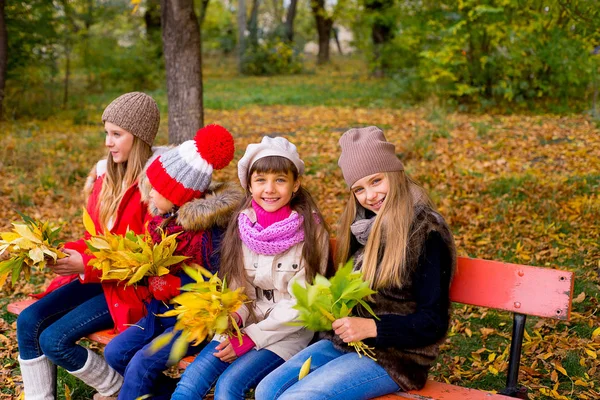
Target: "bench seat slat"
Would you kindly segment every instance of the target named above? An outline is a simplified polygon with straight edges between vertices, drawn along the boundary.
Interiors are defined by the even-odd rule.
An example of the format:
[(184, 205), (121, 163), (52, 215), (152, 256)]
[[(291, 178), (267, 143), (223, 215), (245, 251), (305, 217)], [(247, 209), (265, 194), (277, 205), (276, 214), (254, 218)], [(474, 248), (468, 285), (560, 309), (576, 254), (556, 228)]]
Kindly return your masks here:
[(498, 394), (490, 393), (474, 389), (466, 388), (461, 387), (445, 383), (428, 380), (424, 388), (420, 390), (383, 396), (376, 398), (376, 400), (401, 400), (401, 398), (424, 400), (426, 399), (449, 400), (454, 400), (458, 399), (463, 400), (514, 400), (514, 398)]
[(498, 309), (535, 316), (565, 320), (570, 319), (571, 301), (574, 281), (572, 272), (557, 270), (549, 268), (534, 267), (465, 257), (458, 257), (457, 271), (451, 285), (450, 298), (454, 302)]

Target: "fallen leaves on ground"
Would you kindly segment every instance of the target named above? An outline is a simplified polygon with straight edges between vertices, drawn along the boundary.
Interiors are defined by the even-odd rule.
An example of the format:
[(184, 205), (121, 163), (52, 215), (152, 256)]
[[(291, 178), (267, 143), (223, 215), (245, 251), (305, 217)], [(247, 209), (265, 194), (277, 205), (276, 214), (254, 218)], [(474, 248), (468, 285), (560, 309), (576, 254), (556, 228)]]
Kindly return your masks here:
[[(393, 142), (409, 173), (424, 185), (453, 230), (460, 255), (571, 270), (577, 274), (571, 322), (528, 318), (519, 381), (528, 388), (530, 398), (600, 399), (600, 314), (599, 310), (600, 234), (600, 132), (587, 117), (579, 116), (507, 116), (446, 114), (436, 109), (417, 109), (405, 110), (275, 106), (271, 107), (250, 107), (233, 111), (206, 111), (205, 121), (225, 125), (235, 136), (237, 162), (249, 143), (258, 142), (263, 135), (283, 135), (296, 144), (307, 170), (303, 183), (315, 197), (328, 223), (335, 224), (349, 194), (336, 163), (340, 152), (336, 141), (346, 129), (357, 126), (376, 125), (383, 129), (388, 140)], [(101, 155), (102, 131), (100, 126), (73, 126), (63, 121), (5, 123), (0, 141), (0, 230), (6, 230), (17, 217), (15, 209), (39, 219), (65, 223), (64, 238), (82, 236), (80, 191), (87, 172)], [(433, 373), (437, 380), (491, 390), (502, 390), (505, 379), (512, 322), (510, 314), (456, 304), (450, 334)], [(0, 399), (19, 393), (14, 323), (0, 321), (0, 354), (3, 365), (0, 382), (5, 382)], [(43, 288), (51, 276), (46, 274), (46, 279), (17, 283), (13, 293), (2, 292), (13, 299)], [(214, 179), (237, 180), (236, 162), (214, 174)], [(166, 143), (166, 124), (162, 125), (157, 143)]]

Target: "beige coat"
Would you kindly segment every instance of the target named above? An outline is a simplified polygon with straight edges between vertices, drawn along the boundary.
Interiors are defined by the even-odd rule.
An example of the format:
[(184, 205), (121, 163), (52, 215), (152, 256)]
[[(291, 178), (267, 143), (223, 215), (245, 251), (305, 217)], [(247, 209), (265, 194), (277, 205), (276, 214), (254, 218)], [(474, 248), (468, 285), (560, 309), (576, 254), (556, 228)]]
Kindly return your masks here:
[[(258, 254), (250, 250), (247, 246), (243, 245), (244, 265), (248, 284), (244, 291), (253, 302), (243, 305), (238, 311), (244, 323), (244, 332), (256, 343), (256, 349), (267, 349), (273, 352), (285, 360), (290, 358), (308, 345), (313, 336), (313, 332), (299, 326), (291, 326), (287, 324), (296, 320), (298, 313), (293, 307), (296, 302), (290, 292), (292, 282), (305, 283), (305, 264), (302, 256), (303, 242), (292, 247), (283, 253), (271, 256)], [(327, 266), (328, 242), (328, 234), (324, 229), (321, 237), (323, 260), (320, 273), (324, 274)], [(254, 224), (256, 221), (256, 215), (253, 209), (248, 209), (243, 211)], [(253, 307), (254, 317), (250, 313), (249, 307)]]

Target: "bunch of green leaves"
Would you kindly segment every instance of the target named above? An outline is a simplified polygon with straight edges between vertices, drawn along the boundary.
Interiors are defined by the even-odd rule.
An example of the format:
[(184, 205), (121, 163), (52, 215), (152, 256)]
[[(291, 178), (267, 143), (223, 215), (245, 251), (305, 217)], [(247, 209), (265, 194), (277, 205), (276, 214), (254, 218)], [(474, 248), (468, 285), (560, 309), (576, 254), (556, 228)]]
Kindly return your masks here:
[(175, 363), (183, 357), (190, 343), (197, 345), (204, 341), (208, 335), (221, 334), (229, 336), (235, 335), (240, 342), (242, 338), (240, 329), (232, 313), (239, 309), (248, 299), (244, 292), (242, 287), (232, 290), (228, 286), (225, 279), (221, 280), (218, 276), (201, 267), (193, 268), (184, 265), (184, 271), (196, 281), (185, 285), (181, 289), (183, 293), (170, 300), (175, 304), (175, 308), (159, 315), (166, 317), (177, 317), (175, 329), (158, 337), (152, 344), (150, 350), (154, 352), (159, 350), (171, 342), (177, 331), (182, 331), (181, 335), (173, 344), (169, 359), (170, 363)]
[[(305, 287), (297, 282), (293, 283), (291, 290), (296, 299), (295, 309), (299, 311), (298, 321), (292, 324), (303, 326), (314, 331), (327, 331), (332, 329), (332, 322), (338, 319), (350, 316), (354, 307), (359, 304), (375, 318), (377, 318), (372, 309), (364, 299), (376, 292), (370, 288), (369, 282), (364, 280), (361, 271), (353, 271), (353, 261), (351, 260), (339, 268), (334, 276), (329, 279), (317, 274), (313, 284), (306, 283)], [(371, 358), (374, 356), (373, 349), (365, 345), (362, 341), (347, 343), (355, 349), (359, 355), (365, 355)]]
[(88, 213), (84, 210), (83, 218), (85, 228), (92, 237), (84, 242), (95, 257), (88, 263), (93, 267), (102, 271), (101, 280), (116, 280), (124, 282), (128, 285), (133, 285), (146, 276), (161, 276), (170, 273), (169, 267), (180, 263), (189, 257), (183, 256), (177, 256), (173, 255), (177, 247), (176, 237), (180, 234), (167, 235), (162, 231), (160, 243), (155, 243), (149, 233), (138, 235), (129, 230), (124, 236), (108, 232), (103, 235), (97, 235), (94, 224)]
[(23, 224), (13, 223), (13, 230), (10, 232), (4, 232), (0, 233), (0, 257), (6, 252), (11, 256), (6, 260), (0, 262), (0, 287), (3, 286), (9, 275), (11, 275), (11, 283), (15, 284), (22, 271), (26, 280), (30, 279), (31, 267), (35, 266), (41, 269), (45, 267), (48, 260), (51, 259), (55, 261), (59, 258), (65, 258), (66, 254), (57, 249), (63, 245), (58, 237), (61, 228), (54, 226), (48, 222), (42, 222), (31, 218), (23, 214), (20, 214), (24, 222)]

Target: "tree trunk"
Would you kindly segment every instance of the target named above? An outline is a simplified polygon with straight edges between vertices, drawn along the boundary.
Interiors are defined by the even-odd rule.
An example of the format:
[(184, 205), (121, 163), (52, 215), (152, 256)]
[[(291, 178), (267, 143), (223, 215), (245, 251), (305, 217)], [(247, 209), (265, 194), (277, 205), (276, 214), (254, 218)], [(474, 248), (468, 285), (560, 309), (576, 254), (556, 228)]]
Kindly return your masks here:
[(201, 30), (206, 16), (207, 10), (209, 4), (209, 0), (201, 0), (200, 7), (200, 11), (198, 17), (198, 21), (200, 30)]
[(93, 23), (94, 15), (94, 6), (92, 0), (87, 0), (87, 6), (86, 13), (84, 16), (84, 20), (85, 30), (83, 34), (84, 52), (83, 58), (84, 60), (84, 67), (86, 71), (87, 79), (87, 87), (90, 88), (92, 84), (92, 73), (90, 63), (90, 29)]
[(147, 7), (144, 16), (146, 34), (148, 38), (158, 38), (161, 28), (161, 17), (160, 0), (148, 0), (146, 4)]
[(238, 0), (237, 20), (238, 26), (238, 69), (241, 74), (242, 70), (242, 62), (243, 58), (246, 48), (246, 43), (245, 36), (247, 16), (246, 15), (246, 4), (245, 0)]
[(251, 46), (256, 46), (258, 43), (258, 13), (260, 5), (260, 0), (252, 0), (252, 6), (250, 15), (250, 19), (248, 24), (249, 36), (249, 42)]
[(71, 47), (70, 40), (67, 38), (65, 45), (65, 56), (66, 60), (65, 71), (64, 82), (63, 101), (62, 108), (66, 110), (68, 103), (69, 91), (70, 69), (70, 61)]
[(197, 17), (194, 10), (193, 0), (161, 0), (161, 21), (163, 29), (162, 37), (165, 60), (167, 82), (169, 143), (178, 144), (193, 137), (198, 129), (203, 126), (202, 70), (200, 35)]
[(5, 14), (5, 0), (0, 0), (0, 121), (4, 120), (4, 112), (3, 103), (5, 95), (5, 88), (7, 71), (8, 51), (8, 42), (6, 25)]
[(340, 41), (339, 42), (338, 30), (335, 28), (332, 29), (338, 51), (340, 55), (343, 55), (343, 53)]
[(293, 26), (297, 8), (297, 0), (291, 0), (290, 4), (287, 11), (286, 18), (284, 26), (285, 38), (288, 42), (292, 43), (293, 39), (294, 31)]
[(372, 39), (374, 47), (374, 54), (375, 68), (372, 74), (377, 77), (383, 77), (389, 66), (385, 59), (382, 58), (382, 53), (385, 45), (393, 39), (394, 35), (393, 31), (394, 27), (394, 22), (385, 17), (386, 14), (393, 5), (395, 1), (391, 0), (367, 0), (364, 5), (368, 11), (375, 14), (374, 21), (372, 27)]
[(330, 59), (330, 53), (329, 49), (332, 26), (333, 26), (333, 19), (327, 15), (324, 5), (325, 0), (311, 0), (311, 7), (315, 18), (318, 35), (319, 49), (317, 63), (322, 64), (328, 63)]

